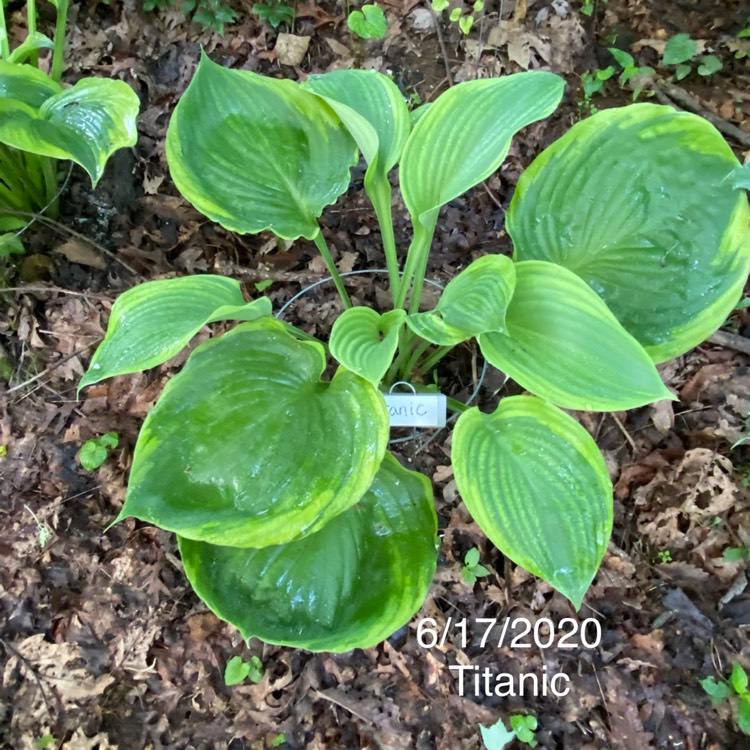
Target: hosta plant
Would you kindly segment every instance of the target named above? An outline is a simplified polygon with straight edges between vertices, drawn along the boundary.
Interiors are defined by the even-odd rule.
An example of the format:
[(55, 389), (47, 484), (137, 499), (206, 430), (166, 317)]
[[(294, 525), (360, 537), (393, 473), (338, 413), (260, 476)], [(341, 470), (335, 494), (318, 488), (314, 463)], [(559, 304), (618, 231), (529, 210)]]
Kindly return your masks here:
[[(715, 128), (699, 117), (647, 103), (609, 110), (582, 121), (538, 156), (520, 180), (506, 216), (514, 257), (490, 253), (468, 264), (445, 288), (433, 310), (420, 305), (431, 242), (443, 206), (499, 169), (516, 131), (549, 115), (561, 100), (565, 81), (550, 72), (530, 72), (457, 84), (428, 107), (409, 113), (398, 88), (383, 74), (348, 69), (310, 77), (301, 84), (223, 68), (204, 57), (170, 121), (166, 146), (172, 177), (183, 195), (207, 216), (239, 234), (271, 231), (289, 241), (303, 236), (318, 245), (345, 307), (325, 343), (272, 317), (268, 298), (246, 302), (236, 280), (210, 275), (146, 282), (124, 293), (114, 304), (107, 333), (80, 385), (158, 365), (179, 351), (206, 322), (233, 319), (242, 323), (197, 347), (148, 415), (136, 445), (126, 501), (117, 521), (132, 516), (176, 532), (187, 577), (209, 607), (249, 637), (316, 650), (343, 650), (376, 644), (420, 609), (437, 563), (436, 517), (429, 479), (402, 466), (389, 450), (389, 419), (382, 391), (396, 380), (429, 381), (431, 368), (453, 347), (475, 337), (484, 359), (506, 373), (529, 394), (503, 398), (490, 414), (452, 401), (459, 414), (451, 443), (457, 489), (478, 524), (504, 555), (551, 584), (579, 608), (610, 540), (613, 511), (612, 485), (603, 458), (590, 434), (567, 410), (620, 411), (672, 397), (654, 365), (688, 351), (718, 327), (739, 298), (750, 264), (749, 206), (733, 175), (740, 165)], [(363, 181), (380, 223), (393, 309), (377, 310), (352, 304), (317, 221), (325, 208), (345, 192), (360, 152), (368, 165)], [(390, 175), (398, 163), (401, 196), (414, 225), (411, 244), (402, 255), (394, 242)], [(321, 377), (332, 358), (339, 364), (330, 380)]]
[[(58, 160), (70, 160), (84, 168), (95, 185), (101, 177), (108, 158), (118, 148), (135, 145), (136, 139), (136, 120), (139, 104), (136, 94), (126, 83), (110, 79), (86, 78), (69, 87), (61, 85), (68, 0), (51, 0), (57, 12), (54, 40), (37, 30), (37, 0), (27, 0), (26, 11), (28, 34), (23, 42), (11, 51), (7, 32), (4, 3), (0, 1), (0, 255), (24, 250), (17, 233), (36, 215), (45, 212), (55, 218), (59, 187)], [(39, 52), (50, 49), (49, 74), (42, 69)]]

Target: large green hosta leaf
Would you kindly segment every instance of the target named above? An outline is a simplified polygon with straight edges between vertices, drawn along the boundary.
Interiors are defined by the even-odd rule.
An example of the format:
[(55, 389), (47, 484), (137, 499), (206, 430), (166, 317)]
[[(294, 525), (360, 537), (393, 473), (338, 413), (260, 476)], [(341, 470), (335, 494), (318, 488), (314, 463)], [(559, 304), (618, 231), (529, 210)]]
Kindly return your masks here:
[(15, 64), (0, 59), (0, 98), (15, 99), (29, 106), (38, 109), (49, 98), (62, 91), (61, 86), (54, 81), (42, 71), (34, 66), (26, 64)]
[(540, 259), (562, 264), (576, 273), (598, 292), (626, 329), (636, 337), (657, 363), (677, 356), (700, 342), (723, 322), (738, 299), (750, 268), (750, 212), (746, 195), (734, 189), (730, 176), (740, 164), (715, 127), (700, 117), (658, 105), (640, 104), (601, 112), (577, 124), (538, 157), (520, 179), (506, 220), (518, 260)]
[[(28, 95), (23, 100), (0, 98), (0, 142), (11, 147), (43, 156), (71, 160), (86, 169), (94, 185), (101, 178), (108, 157), (117, 149), (135, 145), (137, 139), (136, 118), (139, 107), (138, 97), (126, 83), (109, 79), (87, 78), (39, 102), (45, 92), (42, 82), (35, 79)], [(7, 85), (18, 83), (23, 87), (24, 81), (16, 82), (11, 75), (6, 80)], [(24, 100), (33, 98), (35, 106), (29, 106)]]
[(442, 94), (417, 122), (406, 144), (400, 165), (400, 183), (404, 201), (414, 221), (428, 228), (434, 224), (439, 207), (466, 191), (491, 174), (507, 155), (512, 136), (521, 128), (552, 113), (562, 97), (565, 81), (557, 75), (547, 72), (535, 71), (460, 83)]
[(285, 239), (315, 238), (319, 231), (317, 220), (326, 205), (332, 204), (350, 183), (349, 169), (357, 161), (357, 148), (346, 128), (327, 103), (290, 81), (267, 78), (249, 71), (225, 69), (203, 55), (195, 75), (176, 108), (168, 128), (166, 150), (171, 174), (180, 192), (201, 212), (231, 230), (244, 233), (255, 233), (267, 228)]
[[(303, 85), (307, 89), (326, 98), (355, 138), (368, 163), (385, 175), (398, 161), (409, 133), (410, 123), (408, 108), (397, 86), (388, 77), (373, 70), (352, 70), (333, 70), (324, 74), (309, 76)], [(366, 133), (359, 119), (351, 116), (352, 110), (372, 127), (373, 133)], [(346, 107), (337, 107), (341, 103)]]
[(136, 372), (157, 366), (178, 353), (206, 323), (229, 319), (251, 321), (271, 314), (271, 301), (264, 297), (249, 303), (245, 301), (238, 281), (218, 275), (197, 275), (172, 279), (145, 282), (121, 294), (113, 305), (105, 338), (98, 347), (85, 374), (79, 384), (79, 389), (112, 376)]
[(482, 353), (489, 362), (509, 375), (526, 389), (564, 408), (611, 411), (633, 408), (661, 399), (674, 398), (662, 381), (656, 368), (644, 349), (621, 325), (596, 293), (574, 273), (561, 266), (543, 261), (516, 262), (516, 286), (506, 315), (506, 330), (501, 333), (482, 333), (478, 339)]
[(497, 255), (487, 255), (476, 260), (449, 282), (442, 294), (434, 310), (410, 315), (407, 320), (408, 326), (420, 336), (433, 343), (445, 346), (454, 345), (481, 333), (504, 330), (506, 312), (514, 291), (516, 270), (513, 262), (508, 257)]
[(192, 539), (241, 547), (261, 547), (288, 542), (313, 532), (360, 499), (370, 485), (386, 449), (389, 420), (382, 395), (364, 379), (341, 369), (329, 383), (319, 380), (326, 364), (322, 344), (296, 341), (277, 320), (263, 319), (241, 325), (221, 337), (198, 346), (181, 372), (172, 378), (142, 427), (135, 450), (127, 498), (118, 520), (132, 515)]
[(218, 616), (237, 626), (247, 640), (254, 635), (268, 642), (315, 650), (343, 651), (376, 645), (404, 624), (421, 607), (436, 567), (436, 522), (431, 485), (424, 476), (401, 467), (391, 455), (387, 454), (370, 488), (358, 504), (337, 516), (316, 533), (289, 544), (259, 549), (238, 549), (180, 539), (180, 549), (187, 575), (196, 592)]
[(504, 555), (554, 586), (578, 608), (606, 550), (612, 527), (612, 486), (605, 463), (595, 443), (583, 427), (562, 411), (538, 398), (520, 396), (503, 399), (494, 414), (484, 414), (475, 407), (463, 413), (457, 421), (452, 447), (452, 458), (458, 489), (470, 512), (482, 529)]

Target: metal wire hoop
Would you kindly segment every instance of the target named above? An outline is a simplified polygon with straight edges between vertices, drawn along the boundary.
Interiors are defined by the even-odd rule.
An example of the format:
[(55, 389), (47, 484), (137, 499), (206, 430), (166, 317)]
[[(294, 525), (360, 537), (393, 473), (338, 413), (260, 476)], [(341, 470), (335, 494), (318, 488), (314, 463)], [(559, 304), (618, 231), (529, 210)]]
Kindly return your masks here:
[[(312, 283), (295, 294), (279, 309), (274, 318), (283, 321), (283, 315), (293, 303), (310, 291), (322, 285), (333, 281), (332, 276), (326, 276)], [(477, 396), (486, 375), (488, 364), (484, 358), (482, 368), (473, 391), (465, 403), (469, 406)], [(364, 269), (366, 270), (344, 272), (339, 275), (344, 277), (371, 274), (388, 274), (388, 269)], [(395, 444), (407, 442), (417, 439), (419, 434), (415, 428), (410, 436), (390, 439), (389, 444)], [(425, 283), (441, 290), (445, 288), (434, 280), (425, 279)], [(457, 411), (447, 419), (446, 425), (458, 417)], [(445, 428), (441, 428), (432, 435), (431, 439)]]

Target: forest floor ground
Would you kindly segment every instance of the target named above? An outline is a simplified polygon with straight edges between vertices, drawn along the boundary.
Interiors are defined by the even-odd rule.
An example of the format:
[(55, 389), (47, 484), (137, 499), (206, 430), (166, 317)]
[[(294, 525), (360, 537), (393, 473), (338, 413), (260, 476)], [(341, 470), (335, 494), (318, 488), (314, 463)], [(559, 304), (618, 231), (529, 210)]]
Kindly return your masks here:
[[(744, 435), (750, 408), (748, 356), (750, 313), (740, 309), (727, 321), (723, 343), (709, 342), (659, 369), (681, 399), (617, 414), (579, 414), (603, 450), (615, 483), (615, 531), (606, 557), (579, 615), (550, 587), (505, 561), (472, 521), (456, 493), (447, 432), (405, 445), (402, 457), (435, 481), (442, 545), (436, 578), (423, 608), (412, 622), (376, 648), (335, 655), (243, 642), (238, 632), (212, 615), (186, 584), (172, 535), (131, 519), (102, 533), (122, 504), (138, 426), (184, 355), (154, 370), (97, 384), (76, 400), (76, 384), (104, 331), (114, 297), (140, 281), (196, 272), (223, 273), (240, 279), (250, 295), (261, 281), (276, 306), (326, 272), (311, 242), (279, 247), (271, 235), (235, 236), (201, 216), (174, 190), (164, 157), (164, 138), (171, 111), (192, 76), (202, 47), (216, 62), (294, 79), (339, 67), (368, 67), (390, 72), (412, 103), (428, 101), (457, 81), (542, 67), (561, 73), (569, 81), (563, 104), (552, 117), (519, 133), (500, 172), (443, 210), (430, 261), (430, 276), (444, 282), (482, 253), (510, 251), (503, 216), (519, 175), (537, 153), (593, 109), (628, 103), (633, 93), (612, 79), (590, 100), (584, 96), (580, 76), (613, 63), (607, 47), (615, 45), (657, 71), (645, 85), (657, 99), (716, 116), (740, 160), (750, 153), (750, 56), (750, 40), (736, 36), (750, 21), (746, 3), (693, 0), (599, 0), (592, 16), (582, 15), (580, 2), (489, 3), (467, 37), (445, 18), (438, 29), (428, 5), (412, 0), (383, 0), (389, 25), (386, 39), (363, 41), (349, 33), (343, 4), (299, 0), (293, 27), (276, 31), (243, 6), (223, 36), (188, 23), (177, 9), (147, 13), (132, 1), (108, 4), (85, 0), (71, 9), (68, 82), (88, 74), (123, 78), (135, 88), (142, 101), (137, 147), (117, 153), (95, 192), (74, 169), (63, 193), (59, 224), (37, 223), (24, 232), (27, 254), (5, 265), (0, 293), (0, 371), (8, 384), (0, 398), (0, 747), (22, 750), (45, 746), (84, 750), (159, 748), (478, 750), (480, 727), (521, 712), (537, 716), (539, 748), (664, 748), (728, 750), (750, 747), (750, 739), (739, 733), (732, 702), (713, 707), (698, 680), (726, 676), (736, 661), (750, 671), (748, 561), (726, 559), (726, 549), (750, 547), (750, 447), (731, 447)], [(476, 618), (594, 618), (602, 625), (602, 643), (593, 649), (517, 648), (481, 640)], [(383, 267), (377, 223), (364, 201), (360, 174), (345, 197), (323, 214), (323, 226), (341, 270)], [(569, 694), (498, 696), (461, 695), (454, 665), (470, 665), (498, 673), (569, 676)], [(667, 38), (686, 31), (724, 66), (706, 78), (695, 69), (681, 81), (658, 60)], [(340, 303), (317, 290), (297, 304), (297, 321), (315, 333), (325, 333)], [(85, 472), (76, 457), (83, 441), (112, 430), (120, 443), (100, 469)], [(431, 649), (419, 645), (416, 622), (426, 618), (470, 622), (466, 643), (457, 631)], [(265, 672), (258, 682), (226, 687), (224, 665), (235, 654), (260, 657)], [(447, 365), (455, 391), (471, 392), (477, 376), (467, 356)], [(489, 573), (470, 586), (460, 576), (464, 555), (476, 546)], [(309, 39), (307, 51), (296, 65), (278, 43), (280, 31)], [(379, 280), (364, 276), (350, 282), (354, 297), (378, 300)], [(483, 407), (496, 404), (502, 377), (490, 372), (478, 392)], [(403, 209), (396, 220), (397, 240), (405, 247), (410, 229)], [(11, 15), (13, 35), (24, 36), (20, 15)]]

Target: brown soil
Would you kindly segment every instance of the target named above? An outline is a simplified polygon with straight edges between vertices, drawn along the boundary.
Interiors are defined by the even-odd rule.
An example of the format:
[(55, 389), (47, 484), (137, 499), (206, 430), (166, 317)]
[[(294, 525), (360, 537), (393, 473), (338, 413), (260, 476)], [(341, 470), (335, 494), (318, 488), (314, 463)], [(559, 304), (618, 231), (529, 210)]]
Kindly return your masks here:
[[(516, 180), (530, 160), (583, 113), (579, 74), (610, 62), (611, 34), (643, 64), (657, 63), (658, 41), (684, 30), (721, 56), (725, 68), (707, 81), (694, 73), (679, 84), (724, 121), (750, 134), (749, 58), (735, 59), (735, 35), (749, 20), (744, 2), (609, 0), (590, 19), (579, 14), (580, 3), (529, 3), (510, 44), (477, 53), (476, 42), (514, 14), (513, 2), (490, 4), (466, 43), (452, 26), (442, 28), (445, 56), (434, 30), (418, 31), (420, 4), (386, 2), (390, 31), (385, 41), (356, 41), (347, 30), (343, 5), (298, 4), (293, 33), (313, 38), (301, 67), (280, 65), (275, 49), (276, 33), (244, 7), (224, 37), (190, 26), (178, 11), (147, 14), (129, 2), (108, 5), (87, 0), (74, 9), (67, 81), (89, 74), (120, 77), (142, 97), (138, 146), (117, 154), (95, 193), (75, 169), (63, 197), (60, 225), (35, 225), (24, 234), (28, 255), (6, 267), (0, 297), (0, 371), (7, 383), (0, 405), (0, 485), (3, 495), (0, 583), (0, 747), (26, 750), (50, 734), (49, 747), (81, 749), (206, 748), (364, 749), (473, 750), (482, 747), (478, 728), (519, 712), (537, 715), (541, 748), (677, 748), (721, 750), (748, 747), (729, 702), (713, 708), (698, 679), (727, 674), (736, 661), (750, 671), (748, 563), (724, 560), (726, 547), (750, 546), (750, 452), (732, 444), (743, 434), (750, 405), (748, 355), (708, 343), (661, 368), (665, 381), (682, 399), (624, 413), (579, 415), (603, 449), (616, 484), (615, 531), (607, 556), (578, 616), (559, 594), (501, 557), (461, 505), (449, 465), (448, 433), (404, 447), (405, 457), (434, 480), (443, 541), (437, 576), (424, 607), (413, 621), (376, 648), (331, 656), (243, 641), (236, 631), (209, 613), (186, 584), (172, 535), (130, 520), (102, 533), (123, 502), (129, 463), (140, 423), (184, 355), (153, 371), (97, 384), (77, 401), (75, 389), (118, 293), (143, 280), (201, 271), (235, 275), (253, 292), (255, 282), (270, 279), (269, 295), (277, 306), (326, 272), (310, 242), (279, 248), (271, 235), (237, 237), (205, 219), (180, 197), (169, 179), (163, 141), (171, 110), (190, 79), (202, 46), (215, 61), (289, 78), (352, 64), (392, 71), (407, 96), (429, 101), (454, 80), (548, 66), (570, 81), (564, 104), (551, 119), (523, 130), (498, 174), (444, 209), (431, 258), (431, 276), (444, 281), (482, 252), (510, 249), (502, 220)], [(481, 646), (480, 618), (595, 618), (603, 627), (600, 647), (569, 650)], [(341, 269), (383, 267), (377, 224), (364, 199), (360, 171), (347, 197), (323, 215), (325, 231)], [(569, 676), (568, 695), (462, 696), (452, 665), (472, 665), (498, 673)], [(121, 444), (100, 470), (85, 472), (76, 459), (83, 440), (115, 430)], [(313, 333), (329, 326), (339, 307), (323, 292), (300, 301), (294, 315)], [(226, 687), (223, 666), (234, 654), (259, 656), (266, 670), (259, 683)], [(468, 352), (445, 368), (455, 392), (469, 394), (476, 377)], [(464, 554), (476, 545), (491, 573), (470, 587), (459, 575)], [(452, 618), (449, 638), (432, 648), (420, 647), (416, 623), (431, 616), (441, 628)], [(378, 302), (379, 281), (364, 277), (352, 282), (353, 296)], [(483, 405), (495, 404), (502, 377), (490, 371), (479, 394)], [(595, 105), (623, 104), (631, 97), (612, 81)], [(750, 316), (740, 310), (725, 329), (744, 339)], [(395, 226), (401, 248), (408, 242), (408, 223), (402, 210)], [(749, 147), (728, 137), (741, 159)], [(466, 640), (455, 622), (469, 622)]]

